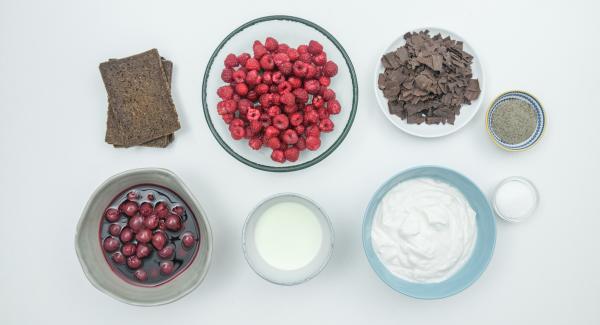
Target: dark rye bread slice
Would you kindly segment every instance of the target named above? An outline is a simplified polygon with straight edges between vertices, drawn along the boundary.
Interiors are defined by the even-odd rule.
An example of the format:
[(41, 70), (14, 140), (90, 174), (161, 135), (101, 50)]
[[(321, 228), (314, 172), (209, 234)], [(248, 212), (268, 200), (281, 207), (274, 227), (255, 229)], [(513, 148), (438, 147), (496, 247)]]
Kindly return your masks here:
[(108, 61), (100, 64), (100, 69), (114, 117), (123, 126), (115, 136), (121, 146), (128, 147), (141, 144), (171, 134), (180, 128), (177, 114), (171, 97), (169, 84), (164, 72), (162, 62), (157, 50), (153, 49), (142, 53), (122, 59)]
[[(124, 148), (121, 141), (116, 137), (120, 134), (124, 134), (122, 130), (124, 127), (115, 117), (110, 102), (108, 106), (107, 122), (107, 126), (105, 140), (107, 143), (112, 144), (116, 148)], [(174, 134), (170, 134), (144, 143), (140, 146), (153, 147), (158, 147), (163, 148), (169, 145), (174, 139)], [(172, 76), (173, 63), (161, 57), (164, 72), (170, 87)], [(110, 62), (116, 59), (109, 59)]]

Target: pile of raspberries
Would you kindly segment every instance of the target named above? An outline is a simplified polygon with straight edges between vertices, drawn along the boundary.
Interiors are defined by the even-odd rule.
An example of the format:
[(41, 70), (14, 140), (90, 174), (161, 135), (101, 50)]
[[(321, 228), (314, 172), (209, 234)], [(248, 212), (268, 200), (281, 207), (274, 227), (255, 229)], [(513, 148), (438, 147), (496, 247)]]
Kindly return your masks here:
[(225, 59), (221, 79), (228, 84), (218, 88), (217, 94), (222, 100), (217, 105), (217, 112), (228, 125), (232, 138), (236, 140), (247, 139), (250, 147), (256, 151), (265, 146), (272, 150), (271, 156), (272, 160), (280, 163), (297, 161), (301, 150), (319, 150), (321, 133), (331, 132), (335, 127), (329, 116), (340, 113), (341, 107), (333, 90), (329, 88), (332, 79), (338, 72), (338, 66), (332, 61), (328, 61), (322, 45), (313, 39), (307, 44), (292, 48), (269, 36), (263, 44), (258, 40), (253, 43), (253, 55), (243, 53), (239, 55), (229, 54)]

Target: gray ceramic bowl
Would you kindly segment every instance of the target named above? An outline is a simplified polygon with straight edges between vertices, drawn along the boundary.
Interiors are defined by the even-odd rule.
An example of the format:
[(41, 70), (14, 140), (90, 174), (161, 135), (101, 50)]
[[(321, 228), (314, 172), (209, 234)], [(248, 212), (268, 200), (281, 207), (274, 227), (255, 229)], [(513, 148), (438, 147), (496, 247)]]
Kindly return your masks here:
[[(151, 306), (169, 303), (177, 300), (189, 293), (201, 283), (207, 273), (211, 259), (212, 249), (212, 233), (205, 213), (190, 191), (176, 175), (165, 169), (146, 168), (130, 170), (116, 175), (101, 184), (92, 195), (84, 209), (76, 229), (75, 244), (76, 251), (83, 270), (88, 279), (97, 289), (118, 300), (132, 305)], [(125, 281), (112, 271), (104, 257), (98, 237), (99, 225), (105, 209), (119, 192), (139, 184), (153, 184), (165, 187), (175, 192), (187, 203), (196, 219), (199, 227), (201, 241), (199, 249), (195, 258), (185, 271), (169, 281), (158, 286), (148, 287), (134, 285)]]

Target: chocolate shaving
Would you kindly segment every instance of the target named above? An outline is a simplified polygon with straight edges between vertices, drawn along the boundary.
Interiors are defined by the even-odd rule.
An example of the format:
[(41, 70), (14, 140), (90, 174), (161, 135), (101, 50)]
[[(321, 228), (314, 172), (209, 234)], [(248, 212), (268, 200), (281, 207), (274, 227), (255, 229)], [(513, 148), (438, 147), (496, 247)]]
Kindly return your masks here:
[(379, 75), (378, 86), (388, 100), (388, 105), (390, 113), (398, 116), (410, 124), (447, 124), (454, 124), (456, 115), (460, 115), (460, 109), (463, 104), (469, 104), (480, 96), (481, 91), (478, 80), (473, 78), (471, 67), (473, 56), (463, 50), (463, 43), (438, 34), (431, 37), (428, 31), (406, 33), (404, 37), (406, 44), (392, 52), (386, 54), (381, 58), (385, 71)]

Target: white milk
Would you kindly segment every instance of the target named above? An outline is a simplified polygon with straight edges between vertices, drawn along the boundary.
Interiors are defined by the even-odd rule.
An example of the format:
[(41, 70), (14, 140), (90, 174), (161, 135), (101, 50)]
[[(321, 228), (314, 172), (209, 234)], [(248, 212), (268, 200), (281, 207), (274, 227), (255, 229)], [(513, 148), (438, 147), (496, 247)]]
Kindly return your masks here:
[(317, 217), (310, 209), (299, 203), (293, 202), (280, 202), (270, 207), (259, 217), (254, 230), (254, 238), (257, 251), (264, 261), (275, 268), (283, 270), (294, 270), (299, 269), (309, 264), (319, 252), (323, 238), (323, 231)]

